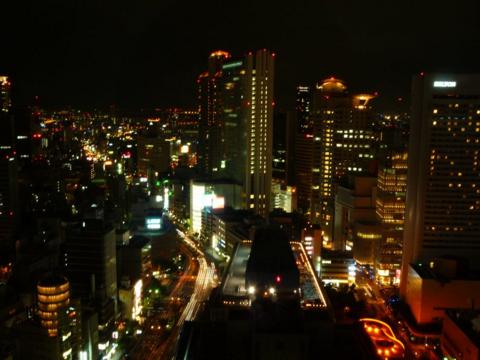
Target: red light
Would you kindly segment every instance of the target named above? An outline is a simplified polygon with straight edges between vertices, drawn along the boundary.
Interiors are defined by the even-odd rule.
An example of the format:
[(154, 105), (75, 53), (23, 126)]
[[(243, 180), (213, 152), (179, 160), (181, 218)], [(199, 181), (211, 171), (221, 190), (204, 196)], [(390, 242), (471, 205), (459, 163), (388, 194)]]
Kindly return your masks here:
[(281, 282), (281, 278), (278, 274), (275, 278), (276, 283), (280, 283)]

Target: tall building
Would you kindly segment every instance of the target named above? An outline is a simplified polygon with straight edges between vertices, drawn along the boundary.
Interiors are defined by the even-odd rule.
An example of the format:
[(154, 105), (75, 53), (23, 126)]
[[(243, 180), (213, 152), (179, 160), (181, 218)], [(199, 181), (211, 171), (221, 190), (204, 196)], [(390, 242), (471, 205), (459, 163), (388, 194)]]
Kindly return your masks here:
[(391, 154), (379, 167), (377, 182), (376, 203), (376, 212), (383, 229), (382, 240), (376, 253), (375, 264), (375, 275), (378, 282), (387, 285), (398, 285), (401, 265), (403, 238), (403, 232), (405, 213), (405, 201), (407, 181), (407, 161), (408, 155), (406, 151), (396, 151)]
[(40, 320), (42, 326), (48, 330), (49, 336), (57, 336), (59, 332), (59, 327), (61, 324), (61, 313), (65, 311), (70, 302), (70, 292), (68, 280), (62, 277), (54, 276), (50, 276), (40, 281), (37, 285), (38, 313)]
[(76, 226), (66, 228), (65, 254), (65, 265), (71, 285), (72, 291), (75, 296), (86, 300), (101, 297), (112, 299), (116, 302), (117, 294), (116, 253), (115, 233), (114, 229), (106, 225), (101, 220), (87, 220)]
[(480, 176), (479, 168), (480, 153), (480, 74), (457, 75), (449, 74), (422, 74), (414, 76), (412, 88), (412, 113), (408, 154), (408, 176), (401, 284), (401, 294), (405, 297), (409, 285), (407, 281), (409, 265), (413, 263), (422, 262), (429, 264), (432, 259), (445, 255), (456, 256), (469, 260), (471, 267), (478, 268), (480, 255)]
[(245, 57), (232, 59), (229, 53), (217, 50), (210, 55), (208, 71), (200, 75), (198, 80), (199, 92), (199, 129), (198, 162), (200, 172), (208, 176), (231, 178), (243, 187), (243, 206), (262, 215), (267, 215), (270, 207), (270, 192), (272, 172), (273, 113), (274, 54), (263, 48), (255, 53), (250, 52)]
[(211, 53), (209, 57), (208, 66), (208, 70), (200, 75), (197, 81), (198, 87), (198, 101), (199, 105), (198, 114), (199, 133), (198, 140), (198, 163), (200, 172), (204, 175), (212, 175), (218, 172), (221, 166), (224, 155), (223, 147), (224, 143), (223, 135), (224, 121), (222, 114), (221, 91), (221, 83), (222, 67), (223, 63), (231, 57), (230, 53), (220, 50)]
[(349, 95), (346, 86), (342, 81), (332, 77), (317, 85), (313, 96), (312, 111), (310, 115), (313, 126), (313, 153), (311, 215), (312, 221), (320, 224), (324, 233), (324, 237), (327, 242), (332, 241), (333, 236), (335, 187), (339, 180), (348, 174), (356, 174), (368, 171), (373, 157), (375, 137), (373, 127), (373, 113), (371, 108), (370, 101), (374, 96), (369, 94)]
[(13, 251), (13, 242), (12, 238), (15, 227), (18, 194), (17, 189), (17, 164), (15, 154), (14, 125), (11, 110), (11, 99), (10, 95), (11, 87), (11, 83), (8, 77), (4, 76), (0, 76), (0, 120), (2, 124), (2, 130), (0, 133), (0, 247), (8, 251), (2, 251), (3, 255)]
[(73, 344), (77, 345), (80, 340), (79, 333), (80, 329), (80, 325), (77, 321), (76, 314), (79, 310), (70, 304), (70, 289), (68, 280), (62, 276), (54, 275), (49, 275), (37, 283), (37, 309), (38, 321), (30, 319), (16, 325), (15, 330), (15, 335), (17, 346), (16, 358), (21, 359), (35, 359), (70, 360), (76, 358), (78, 351), (74, 354)]
[(299, 85), (296, 89), (296, 109), (298, 128), (298, 132), (303, 133), (312, 133), (313, 129), (313, 123), (310, 117), (311, 95), (311, 87), (307, 86)]
[(274, 114), (273, 129), (273, 151), (272, 156), (273, 160), (272, 167), (272, 177), (281, 181), (288, 185), (292, 185), (294, 181), (294, 173), (295, 157), (294, 159), (295, 145), (296, 123), (295, 112), (276, 111)]
[(311, 88), (308, 86), (298, 86), (296, 96), (296, 118), (297, 128), (295, 134), (295, 145), (294, 152), (295, 156), (294, 165), (294, 182), (297, 188), (298, 208), (304, 213), (308, 213), (310, 208), (312, 188), (313, 147), (313, 127), (310, 119), (311, 93)]

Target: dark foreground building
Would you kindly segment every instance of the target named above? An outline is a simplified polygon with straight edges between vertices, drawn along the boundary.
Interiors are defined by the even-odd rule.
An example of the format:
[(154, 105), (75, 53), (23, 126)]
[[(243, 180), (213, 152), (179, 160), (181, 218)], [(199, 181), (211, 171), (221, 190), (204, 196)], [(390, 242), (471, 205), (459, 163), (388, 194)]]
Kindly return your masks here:
[(222, 282), (213, 292), (202, 316), (196, 321), (189, 323), (183, 328), (177, 351), (177, 359), (307, 359), (330, 358), (333, 350), (333, 328), (334, 322), (328, 301), (301, 244), (296, 242), (289, 242), (284, 232), (277, 228), (268, 227), (257, 230), (254, 242), (245, 241), (237, 245)]

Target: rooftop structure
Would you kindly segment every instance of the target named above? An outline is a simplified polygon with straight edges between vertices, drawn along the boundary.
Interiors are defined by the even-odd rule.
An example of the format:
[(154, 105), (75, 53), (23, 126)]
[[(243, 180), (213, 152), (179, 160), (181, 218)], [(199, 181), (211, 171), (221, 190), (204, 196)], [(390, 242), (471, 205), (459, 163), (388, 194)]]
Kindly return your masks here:
[[(249, 290), (245, 285), (245, 277), (247, 269), (247, 264), (252, 248), (252, 241), (245, 241), (238, 244), (234, 251), (232, 258), (220, 288), (220, 292), (224, 305), (241, 306), (251, 306)], [(305, 309), (314, 308), (322, 308), (326, 309), (328, 305), (323, 287), (316, 276), (314, 270), (306, 253), (304, 246), (299, 242), (290, 241), (289, 243), (292, 250), (299, 273), (300, 301), (301, 306)]]

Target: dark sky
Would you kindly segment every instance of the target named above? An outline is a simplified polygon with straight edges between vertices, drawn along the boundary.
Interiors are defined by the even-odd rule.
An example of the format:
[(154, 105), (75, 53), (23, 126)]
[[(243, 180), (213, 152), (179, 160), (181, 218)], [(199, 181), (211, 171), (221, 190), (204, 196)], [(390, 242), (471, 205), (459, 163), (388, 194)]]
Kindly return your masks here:
[(281, 107), (292, 107), (296, 83), (312, 83), (329, 75), (336, 75), (346, 81), (352, 91), (377, 91), (385, 98), (408, 95), (412, 73), (433, 70), (461, 72), (473, 71), (480, 72), (480, 5), (478, 0), (412, 0), (408, 1), (380, 0), (351, 1), (331, 0), (292, 1), (208, 0), (184, 1), (158, 0), (0, 0), (0, 71), (11, 75), (15, 83), (15, 93), (17, 102), (28, 102), (33, 95), (39, 95), (43, 104), (50, 107), (68, 104), (84, 107), (116, 105), (120, 107), (163, 106), (195, 106), (195, 79), (205, 67), (209, 51), (221, 48), (240, 56), (251, 49), (267, 47), (277, 52), (276, 81), (276, 98)]

